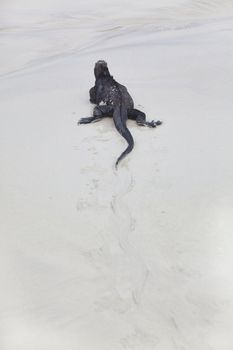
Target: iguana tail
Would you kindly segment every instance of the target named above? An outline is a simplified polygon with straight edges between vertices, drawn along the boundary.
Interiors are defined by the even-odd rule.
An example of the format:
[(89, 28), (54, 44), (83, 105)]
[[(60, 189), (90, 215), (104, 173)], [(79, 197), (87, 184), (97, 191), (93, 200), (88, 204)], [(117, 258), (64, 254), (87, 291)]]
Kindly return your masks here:
[(127, 118), (127, 109), (123, 106), (122, 105), (118, 107), (114, 107), (113, 118), (115, 126), (118, 131), (127, 142), (128, 146), (125, 150), (118, 158), (115, 164), (116, 170), (119, 163), (127, 154), (131, 152), (134, 146), (134, 141), (132, 136), (126, 124)]

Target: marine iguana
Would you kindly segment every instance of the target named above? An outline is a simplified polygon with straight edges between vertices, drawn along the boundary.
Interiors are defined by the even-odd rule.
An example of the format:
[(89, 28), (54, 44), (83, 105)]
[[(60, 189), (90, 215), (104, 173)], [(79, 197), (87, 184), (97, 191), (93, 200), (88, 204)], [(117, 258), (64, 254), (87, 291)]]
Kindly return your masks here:
[(138, 125), (142, 126), (146, 126), (154, 128), (163, 123), (160, 121), (152, 121), (150, 122), (146, 121), (146, 115), (141, 111), (134, 108), (134, 103), (132, 98), (128, 92), (125, 86), (120, 84), (110, 75), (107, 64), (103, 59), (96, 62), (94, 69), (94, 74), (96, 79), (94, 87), (91, 88), (89, 92), (90, 96), (90, 102), (98, 105), (94, 108), (92, 117), (84, 117), (79, 120), (78, 124), (86, 124), (98, 121), (106, 117), (112, 117), (117, 130), (127, 142), (128, 146), (122, 154), (120, 155), (115, 164), (116, 168), (118, 164), (127, 154), (131, 152), (134, 146), (134, 140), (127, 126), (127, 119), (135, 120)]

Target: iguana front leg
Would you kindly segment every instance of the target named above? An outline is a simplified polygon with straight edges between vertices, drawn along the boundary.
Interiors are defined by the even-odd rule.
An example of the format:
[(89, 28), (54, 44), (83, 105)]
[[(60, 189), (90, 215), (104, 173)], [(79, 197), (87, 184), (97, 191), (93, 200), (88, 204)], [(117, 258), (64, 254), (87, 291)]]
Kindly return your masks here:
[(97, 104), (96, 99), (96, 90), (95, 86), (93, 87), (89, 90), (90, 100), (91, 103)]

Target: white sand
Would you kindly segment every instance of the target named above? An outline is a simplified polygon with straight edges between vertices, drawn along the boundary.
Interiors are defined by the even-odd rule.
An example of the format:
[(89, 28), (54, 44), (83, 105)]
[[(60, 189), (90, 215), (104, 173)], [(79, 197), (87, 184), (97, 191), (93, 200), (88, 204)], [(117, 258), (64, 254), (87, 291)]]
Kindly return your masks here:
[[(27, 1), (5, 0), (1, 6), (0, 106), (1, 110), (0, 141), (1, 183), (0, 308), (0, 350), (232, 350), (233, 346), (233, 145), (233, 48), (233, 1), (162, 1), (156, 5), (152, 1), (125, 1), (88, 0), (82, 3), (73, 0), (61, 1), (34, 1), (29, 9)], [(150, 119), (161, 119), (165, 124), (155, 130), (140, 128), (133, 121), (128, 123), (135, 140), (135, 150), (120, 164), (118, 172), (114, 172), (114, 162), (125, 147), (125, 142), (116, 131), (111, 120), (84, 126), (76, 126), (79, 117), (90, 115), (93, 107), (88, 102), (88, 91), (94, 82), (93, 65), (97, 59), (106, 59), (115, 78), (127, 86), (137, 106), (145, 111)]]

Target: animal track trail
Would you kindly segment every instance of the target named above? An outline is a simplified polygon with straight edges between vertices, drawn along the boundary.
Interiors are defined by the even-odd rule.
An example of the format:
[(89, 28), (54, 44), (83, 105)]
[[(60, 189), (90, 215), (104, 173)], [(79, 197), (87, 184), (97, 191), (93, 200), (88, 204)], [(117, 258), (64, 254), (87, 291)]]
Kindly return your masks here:
[(121, 172), (115, 173), (116, 177), (116, 184), (114, 193), (112, 196), (111, 205), (111, 209), (113, 213), (114, 227), (113, 233), (118, 244), (121, 250), (121, 252), (116, 273), (116, 287), (121, 297), (129, 299), (136, 305), (140, 304), (141, 299), (149, 274), (149, 270), (137, 246), (133, 242), (133, 233), (135, 230), (136, 224), (136, 220), (133, 215), (127, 202), (127, 198), (130, 194), (134, 187), (134, 177), (128, 170), (124, 171), (121, 168)]
[(124, 246), (126, 249), (129, 242), (129, 237), (130, 233), (134, 231), (135, 225), (135, 220), (126, 202), (126, 196), (132, 191), (134, 184), (133, 176), (131, 174), (127, 174), (123, 177), (122, 174), (117, 175), (116, 183), (115, 192), (112, 196), (111, 204), (111, 208), (116, 222), (116, 228), (117, 234), (116, 236), (118, 240), (119, 244), (124, 251)]

